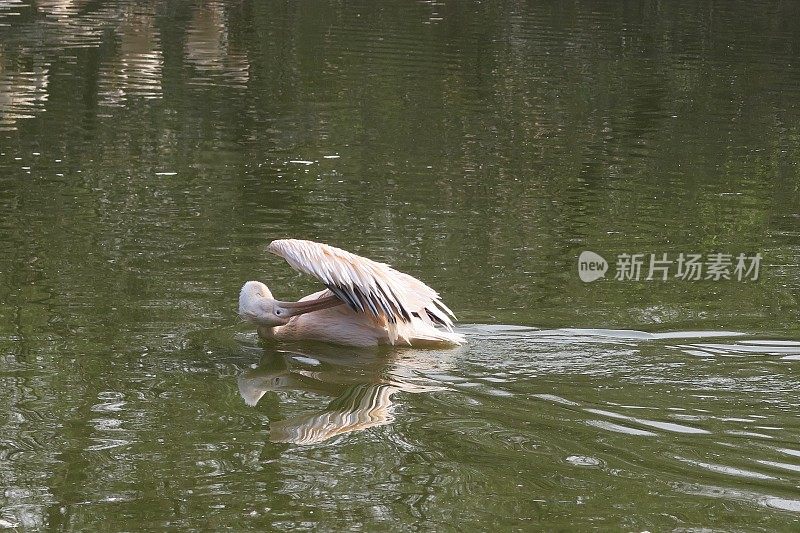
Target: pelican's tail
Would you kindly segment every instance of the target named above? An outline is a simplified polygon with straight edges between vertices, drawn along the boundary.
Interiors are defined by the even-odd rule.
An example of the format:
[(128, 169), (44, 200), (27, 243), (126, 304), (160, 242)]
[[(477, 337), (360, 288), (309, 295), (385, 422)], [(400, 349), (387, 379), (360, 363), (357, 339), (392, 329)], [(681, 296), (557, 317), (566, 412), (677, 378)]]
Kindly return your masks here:
[[(457, 346), (463, 344), (467, 341), (463, 335), (450, 331), (443, 330), (433, 326), (421, 320), (415, 318), (411, 324), (413, 329), (407, 333), (410, 344), (415, 346), (428, 344), (435, 345)], [(402, 344), (402, 340), (398, 339), (397, 344)]]

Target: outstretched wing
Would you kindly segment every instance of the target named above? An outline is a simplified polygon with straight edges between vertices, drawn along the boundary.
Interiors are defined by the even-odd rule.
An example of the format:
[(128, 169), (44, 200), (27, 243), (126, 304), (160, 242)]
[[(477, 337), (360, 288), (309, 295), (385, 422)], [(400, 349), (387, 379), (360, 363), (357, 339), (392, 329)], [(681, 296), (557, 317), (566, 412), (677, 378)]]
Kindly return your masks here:
[(435, 325), (442, 325), (451, 332), (453, 313), (441, 300), (437, 292), (416, 278), (396, 270), (385, 264), (374, 261), (328, 245), (305, 240), (282, 239), (273, 241), (268, 245), (268, 251), (282, 257), (296, 270), (316, 277), (333, 293), (355, 311), (370, 314), (387, 327), (393, 343), (398, 336), (408, 340), (406, 333), (414, 317)]

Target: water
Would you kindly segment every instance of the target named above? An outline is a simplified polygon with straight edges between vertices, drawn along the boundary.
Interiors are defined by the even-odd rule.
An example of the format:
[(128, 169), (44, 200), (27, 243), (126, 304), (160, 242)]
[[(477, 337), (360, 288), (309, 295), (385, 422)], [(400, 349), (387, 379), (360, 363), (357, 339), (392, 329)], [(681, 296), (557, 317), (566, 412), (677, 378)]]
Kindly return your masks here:
[[(246, 529), (400, 530), (429, 529), (796, 530), (800, 521), (800, 427), (798, 420), (800, 189), (800, 14), (795, 3), (460, 2), (456, 3), (104, 2), (22, 0), (0, 3), (0, 401), (0, 527), (59, 530)], [(315, 283), (264, 252), (270, 238), (313, 238), (389, 263), (434, 285), (457, 314), (470, 344), (450, 352), (400, 349), (365, 352), (314, 344), (263, 344), (235, 317), (236, 293), (245, 279), (260, 279), (286, 300), (316, 290)], [(759, 280), (615, 281), (612, 274), (618, 254), (711, 253), (763, 255)], [(607, 279), (587, 284), (577, 277), (577, 256), (588, 249), (612, 263)]]

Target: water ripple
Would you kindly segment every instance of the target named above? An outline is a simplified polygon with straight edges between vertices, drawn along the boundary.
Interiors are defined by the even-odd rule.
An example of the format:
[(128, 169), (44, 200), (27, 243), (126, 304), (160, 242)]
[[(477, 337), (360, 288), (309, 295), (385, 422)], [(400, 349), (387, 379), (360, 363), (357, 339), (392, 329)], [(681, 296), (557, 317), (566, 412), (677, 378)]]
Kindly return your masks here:
[(685, 493), (707, 497), (731, 500), (739, 500), (748, 502), (773, 509), (800, 513), (800, 499), (794, 499), (762, 494), (755, 492), (745, 490), (728, 488), (710, 485), (682, 483), (675, 485), (677, 489)]
[(585, 424), (602, 429), (614, 432), (635, 436), (655, 436), (656, 433), (644, 430), (621, 425), (605, 421), (597, 420), (586, 420)]
[(693, 434), (709, 434), (709, 431), (698, 428), (672, 423), (645, 419), (634, 417), (599, 409), (589, 408), (584, 408), (586, 412), (623, 420), (646, 426), (671, 432)]

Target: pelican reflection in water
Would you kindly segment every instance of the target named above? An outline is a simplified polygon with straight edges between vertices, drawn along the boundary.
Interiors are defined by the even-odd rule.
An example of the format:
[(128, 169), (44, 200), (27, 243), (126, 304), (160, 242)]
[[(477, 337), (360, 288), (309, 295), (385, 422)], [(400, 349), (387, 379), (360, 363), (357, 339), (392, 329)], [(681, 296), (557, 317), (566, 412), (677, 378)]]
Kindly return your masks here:
[(237, 380), (241, 396), (248, 405), (255, 406), (266, 393), (273, 391), (301, 391), (334, 398), (324, 409), (270, 422), (270, 440), (274, 442), (285, 442), (306, 445), (321, 442), (337, 436), (391, 423), (394, 419), (392, 397), (398, 392), (416, 393), (436, 390), (440, 388), (414, 384), (392, 375), (391, 362), (385, 355), (372, 356), (361, 354), (356, 358), (338, 353), (329, 357), (284, 351), (270, 351), (265, 353), (257, 367), (246, 371), (239, 375)]

